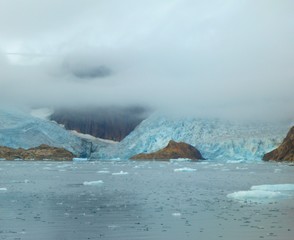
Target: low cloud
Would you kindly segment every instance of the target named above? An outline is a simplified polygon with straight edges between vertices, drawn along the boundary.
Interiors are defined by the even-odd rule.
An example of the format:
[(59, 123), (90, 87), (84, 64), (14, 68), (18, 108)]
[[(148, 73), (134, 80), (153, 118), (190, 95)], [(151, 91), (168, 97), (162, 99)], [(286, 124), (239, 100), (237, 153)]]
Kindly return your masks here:
[[(74, 4), (70, 1), (45, 1), (47, 10), (45, 21), (36, 21), (43, 6), (36, 0), (20, 1), (25, 10), (21, 13), (17, 9), (14, 1), (0, 3), (0, 32), (3, 37), (0, 41), (0, 98), (2, 102), (12, 102), (24, 104), (40, 103), (53, 106), (120, 105), (145, 105), (152, 108), (203, 115), (262, 116), (269, 118), (278, 116), (294, 117), (294, 67), (294, 39), (292, 22), (294, 21), (294, 1), (278, 1), (270, 0), (252, 1), (191, 1), (161, 0), (144, 2), (132, 0), (121, 3), (114, 1), (90, 1), (86, 3), (79, 1)], [(58, 18), (63, 15), (64, 21)], [(29, 9), (33, 4), (35, 9)]]

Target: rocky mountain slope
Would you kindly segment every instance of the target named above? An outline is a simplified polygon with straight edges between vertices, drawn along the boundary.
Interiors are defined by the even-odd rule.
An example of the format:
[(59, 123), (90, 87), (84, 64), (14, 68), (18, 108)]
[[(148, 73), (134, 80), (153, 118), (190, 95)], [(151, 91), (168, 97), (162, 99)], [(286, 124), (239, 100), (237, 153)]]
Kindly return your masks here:
[(136, 128), (135, 127), (139, 124), (146, 118), (147, 110), (139, 107), (126, 108), (114, 107), (105, 108), (101, 107), (100, 108), (90, 108), (81, 110), (69, 109), (58, 109), (52, 114), (50, 118), (60, 124), (64, 125), (66, 129), (71, 130), (75, 130), (81, 133), (89, 134), (98, 138), (107, 139), (116, 141), (120, 141)]
[(294, 161), (294, 127), (292, 127), (285, 138), (280, 146), (274, 150), (264, 155), (263, 160), (268, 161), (268, 160), (281, 161)]
[(190, 145), (183, 142), (179, 142), (179, 143), (172, 140), (171, 140), (166, 147), (153, 153), (142, 153), (131, 157), (131, 159), (136, 160), (145, 160), (149, 159), (160, 160), (165, 160), (174, 159), (185, 158), (193, 160), (199, 160), (203, 159), (202, 155), (201, 154), (197, 149)]

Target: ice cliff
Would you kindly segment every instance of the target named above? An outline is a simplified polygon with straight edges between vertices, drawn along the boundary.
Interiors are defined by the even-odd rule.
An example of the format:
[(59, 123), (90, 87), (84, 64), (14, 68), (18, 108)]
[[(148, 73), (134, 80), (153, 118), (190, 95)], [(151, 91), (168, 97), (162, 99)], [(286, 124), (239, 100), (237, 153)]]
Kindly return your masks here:
[(51, 121), (35, 117), (30, 114), (29, 111), (25, 111), (13, 108), (0, 106), (0, 146), (5, 146), (13, 148), (17, 148), (21, 147), (26, 149), (36, 147), (42, 144), (45, 144), (56, 147), (63, 148), (73, 153), (78, 156), (83, 157), (89, 157), (91, 149), (91, 143), (81, 139), (79, 137), (75, 136), (63, 128), (59, 125)]
[(171, 139), (177, 141), (185, 142), (197, 148), (202, 154), (205, 159), (226, 160), (260, 160), (265, 153), (272, 150), (280, 144), (288, 130), (291, 123), (287, 122), (242, 122), (212, 119), (205, 119), (189, 118), (181, 119), (162, 116), (155, 114), (144, 121), (122, 141), (115, 145), (110, 145), (102, 149), (97, 148), (97, 152), (93, 153), (91, 159), (127, 159), (134, 155), (141, 153), (148, 153), (156, 151), (166, 146)]

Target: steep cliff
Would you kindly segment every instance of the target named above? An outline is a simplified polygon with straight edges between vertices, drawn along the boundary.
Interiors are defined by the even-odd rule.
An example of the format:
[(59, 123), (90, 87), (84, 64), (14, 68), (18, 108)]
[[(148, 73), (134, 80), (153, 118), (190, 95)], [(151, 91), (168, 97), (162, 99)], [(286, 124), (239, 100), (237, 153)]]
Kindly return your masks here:
[(264, 155), (263, 160), (267, 161), (271, 160), (278, 161), (294, 161), (294, 127), (292, 127), (285, 138), (280, 146), (274, 150)]
[(81, 133), (88, 134), (99, 138), (112, 140), (116, 141), (120, 141), (136, 128), (139, 123), (146, 118), (147, 111), (144, 109), (139, 107), (127, 108), (112, 107), (106, 108), (101, 107), (99, 108), (90, 108), (81, 110), (73, 109), (57, 109), (51, 116), (51, 120), (53, 120), (60, 124), (64, 125), (65, 128), (69, 130), (75, 130)]

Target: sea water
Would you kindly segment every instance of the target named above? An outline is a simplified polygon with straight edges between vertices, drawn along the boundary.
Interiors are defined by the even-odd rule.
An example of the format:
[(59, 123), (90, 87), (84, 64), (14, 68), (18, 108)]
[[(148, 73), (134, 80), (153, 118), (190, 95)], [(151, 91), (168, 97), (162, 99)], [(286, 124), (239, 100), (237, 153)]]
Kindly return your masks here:
[(228, 240), (243, 239), (277, 239), (292, 240), (294, 233), (294, 167), (286, 164), (256, 162), (250, 163), (236, 161), (216, 162), (207, 160), (200, 162), (176, 161), (167, 162), (121, 161), (66, 162), (0, 161), (0, 239), (24, 239), (28, 240), (41, 239), (49, 240), (75, 239), (79, 240), (86, 239), (165, 239), (169, 240), (188, 239), (224, 239)]

